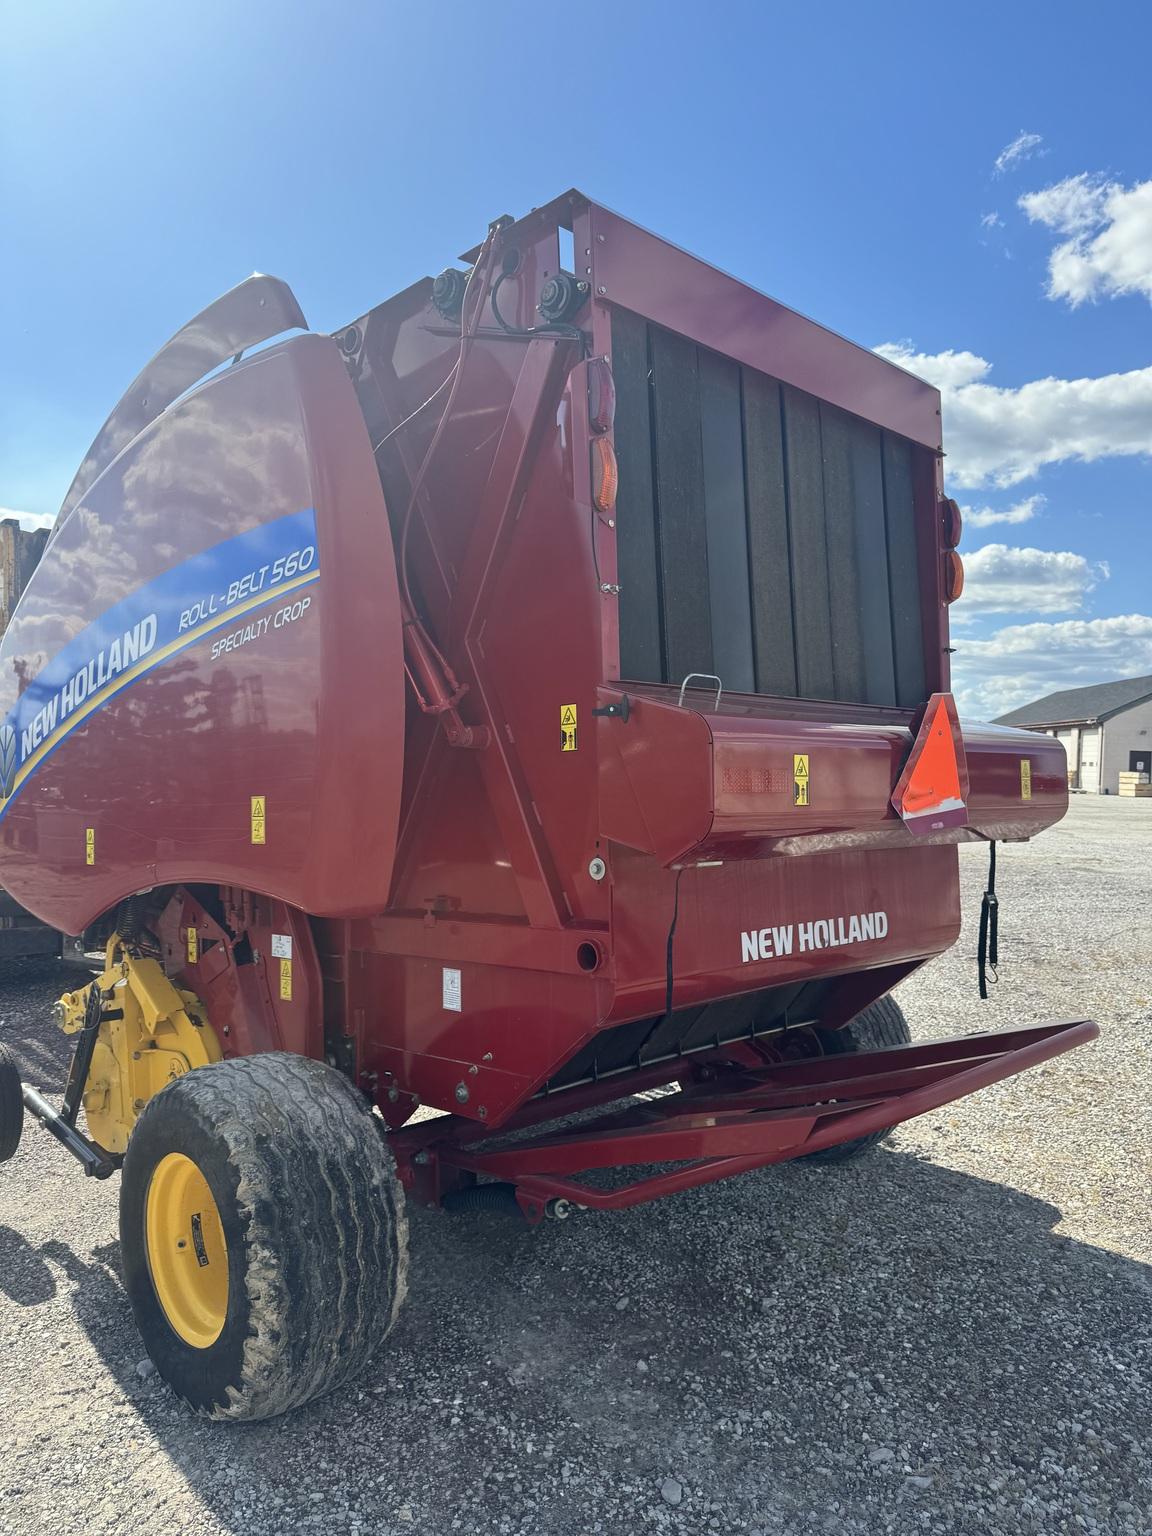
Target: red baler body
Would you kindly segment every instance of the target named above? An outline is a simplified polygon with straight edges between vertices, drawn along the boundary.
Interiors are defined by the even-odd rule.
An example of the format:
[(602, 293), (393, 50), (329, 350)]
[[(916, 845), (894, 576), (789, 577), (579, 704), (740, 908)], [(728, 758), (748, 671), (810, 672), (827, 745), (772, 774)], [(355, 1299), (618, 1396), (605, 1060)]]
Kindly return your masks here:
[[(1029, 837), (1062, 816), (1067, 799), (1063, 748), (1033, 734), (965, 726), (960, 755), (968, 783), (963, 824), (913, 837), (890, 802), (927, 702), (950, 688), (937, 391), (573, 193), (494, 236), (484, 260), (515, 247), (519, 264), (466, 346), (420, 282), (330, 338), (308, 334), (267, 347), (180, 396), (186, 377), (171, 366), (167, 410), (149, 414), (130, 393), (104, 432), (9, 629), (0, 658), (0, 717), (12, 730), (0, 827), (0, 881), (41, 918), (77, 933), (137, 892), (163, 891), (159, 930), (171, 972), (205, 999), (228, 1054), (278, 1046), (328, 1056), (356, 1076), (396, 1127), (421, 1103), (451, 1110), (477, 1130), (507, 1126), (531, 1099), (615, 1082), (622, 1093), (662, 1063), (739, 1058), (740, 1046), (806, 1022), (836, 1028), (957, 937), (959, 920), (956, 841)], [(796, 402), (788, 430), (819, 409), (829, 486), (838, 422), (903, 467), (911, 511), (902, 579), (916, 584), (918, 614), (892, 600), (891, 698), (861, 702), (837, 628), (839, 550), (826, 491), (831, 698), (812, 697), (802, 552), (792, 551), (795, 687), (772, 693), (767, 601), (756, 612), (756, 686), (732, 687), (712, 645), (693, 652), (670, 608), (655, 626), (669, 678), (631, 676), (620, 654), (630, 586), (620, 569), (642, 449), (590, 415), (590, 373), (609, 361), (624, 410), (637, 411), (645, 367), (625, 364), (622, 314), (731, 371), (746, 425), (761, 374)], [(577, 276), (590, 286), (574, 332), (538, 329), (537, 295), (559, 266), (559, 226), (572, 228)], [(607, 513), (593, 502), (598, 436), (617, 443), (622, 492)], [(695, 536), (690, 520), (673, 540), (673, 466), (656, 464), (666, 562)], [(430, 696), (420, 648), (429, 637), (444, 663), (445, 691)], [(647, 368), (655, 414), (665, 410), (657, 357)], [(222, 357), (244, 331), (231, 312), (218, 340)], [(747, 518), (757, 521), (745, 436)]]

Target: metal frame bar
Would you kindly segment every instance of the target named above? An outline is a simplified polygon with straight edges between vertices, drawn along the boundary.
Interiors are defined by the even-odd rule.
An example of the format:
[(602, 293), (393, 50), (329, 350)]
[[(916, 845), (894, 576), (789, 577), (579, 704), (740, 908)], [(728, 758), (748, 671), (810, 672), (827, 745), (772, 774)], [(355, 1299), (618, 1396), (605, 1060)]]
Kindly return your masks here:
[[(1095, 1022), (1076, 1020), (926, 1042), (857, 1055), (842, 1055), (701, 1075), (687, 1064), (670, 1080), (682, 1083), (679, 1093), (486, 1151), (484, 1143), (530, 1127), (559, 1105), (533, 1105), (494, 1135), (477, 1138), (475, 1124), (453, 1117), (421, 1124), (391, 1137), (402, 1177), (438, 1190), (439, 1171), (431, 1185), (415, 1179), (412, 1163), (443, 1165), (453, 1182), (478, 1175), (510, 1180), (528, 1220), (541, 1220), (549, 1201), (562, 1200), (590, 1209), (615, 1210), (871, 1135), (1027, 1069), (1097, 1037)], [(582, 1171), (671, 1161), (686, 1165), (605, 1192), (570, 1176)], [(634, 1091), (640, 1083), (625, 1078), (618, 1086)], [(571, 1101), (563, 1107), (574, 1112), (582, 1106)]]

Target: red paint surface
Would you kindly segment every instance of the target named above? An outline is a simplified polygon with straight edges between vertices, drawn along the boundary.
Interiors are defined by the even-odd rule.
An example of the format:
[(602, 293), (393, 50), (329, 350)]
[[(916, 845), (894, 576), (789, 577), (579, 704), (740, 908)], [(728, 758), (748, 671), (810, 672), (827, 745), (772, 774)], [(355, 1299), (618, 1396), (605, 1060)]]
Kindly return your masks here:
[[(0, 709), (7, 709), (23, 677), (127, 593), (222, 540), (304, 507), (316, 508), (321, 575), (303, 618), (213, 661), (214, 634), (147, 673), (70, 733), (13, 802), (0, 826), (0, 879), (23, 905), (64, 931), (77, 932), (134, 891), (171, 883), (218, 882), (262, 892), (314, 913), (378, 910), (387, 899), (403, 766), (403, 682), (394, 562), (384, 505), (363, 423), (335, 344), (306, 335), (230, 369), (164, 413), (123, 451), (58, 529), (4, 638)], [(251, 841), (251, 796), (267, 799), (267, 842), (258, 848)], [(94, 829), (96, 859), (85, 864), (85, 831)]]
[[(781, 1063), (753, 1072), (724, 1074), (682, 1084), (680, 1092), (578, 1126), (519, 1140), (501, 1152), (457, 1144), (465, 1138), (457, 1121), (443, 1126), (437, 1143), (407, 1131), (393, 1138), (402, 1175), (415, 1192), (439, 1176), (435, 1165), (512, 1182), (528, 1220), (539, 1221), (548, 1200), (562, 1200), (594, 1210), (616, 1210), (825, 1149), (896, 1125), (1094, 1040), (1100, 1031), (1092, 1021), (1071, 1021), (912, 1045), (865, 1054)], [(675, 1161), (683, 1166), (606, 1190), (570, 1177), (583, 1171)], [(410, 1161), (417, 1152), (425, 1153), (426, 1164), (418, 1169)]]

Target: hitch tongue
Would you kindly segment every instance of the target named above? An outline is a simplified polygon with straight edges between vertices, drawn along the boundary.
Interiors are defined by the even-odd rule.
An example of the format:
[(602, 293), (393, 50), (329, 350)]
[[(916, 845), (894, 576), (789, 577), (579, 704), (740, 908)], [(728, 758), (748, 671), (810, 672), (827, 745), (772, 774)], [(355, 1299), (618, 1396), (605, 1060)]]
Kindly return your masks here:
[(21, 1093), (25, 1109), (82, 1164), (87, 1176), (106, 1180), (116, 1169), (116, 1163), (109, 1159), (105, 1154), (64, 1119), (38, 1091), (21, 1082)]

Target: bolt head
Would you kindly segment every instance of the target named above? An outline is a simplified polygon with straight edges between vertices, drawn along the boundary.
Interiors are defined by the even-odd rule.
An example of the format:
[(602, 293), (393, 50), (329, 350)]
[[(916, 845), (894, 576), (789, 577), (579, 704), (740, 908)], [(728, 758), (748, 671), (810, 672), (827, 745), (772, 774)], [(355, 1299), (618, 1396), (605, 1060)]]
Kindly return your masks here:
[(455, 1093), (455, 1098), (457, 1102), (463, 1104), (468, 1102), (470, 1096), (468, 1086), (463, 1082), (456, 1084)]
[(588, 873), (593, 880), (600, 881), (606, 876), (606, 863), (602, 858), (596, 857), (591, 860), (588, 867)]

